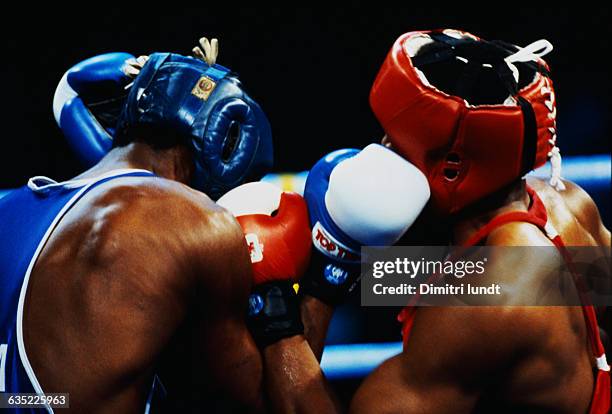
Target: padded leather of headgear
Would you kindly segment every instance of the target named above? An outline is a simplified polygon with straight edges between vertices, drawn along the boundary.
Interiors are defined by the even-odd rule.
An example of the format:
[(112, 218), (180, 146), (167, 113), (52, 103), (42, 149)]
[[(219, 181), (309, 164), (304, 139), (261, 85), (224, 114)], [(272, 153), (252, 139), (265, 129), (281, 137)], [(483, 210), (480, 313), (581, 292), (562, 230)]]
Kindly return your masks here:
[(130, 127), (147, 125), (170, 129), (189, 138), (194, 150), (195, 172), (192, 186), (215, 199), (246, 181), (258, 179), (270, 169), (272, 164), (272, 141), (270, 125), (260, 106), (245, 93), (238, 78), (222, 65), (209, 65), (198, 59), (170, 53), (156, 53), (151, 55), (132, 85), (127, 101), (118, 123), (117, 134), (124, 134)]
[[(517, 82), (511, 67), (504, 59), (520, 49), (502, 42), (487, 42), (469, 33), (445, 30), (406, 33), (395, 42), (380, 70), (370, 92), (370, 105), (396, 151), (421, 169), (427, 177), (432, 191), (431, 200), (438, 210), (445, 213), (453, 213), (499, 190), (530, 171), (544, 164), (555, 144), (556, 136), (554, 93), (546, 64), (540, 57), (534, 62), (511, 62), (520, 78)], [(457, 89), (462, 91), (463, 96), (454, 95), (431, 84), (425, 74), (428, 65), (434, 65), (454, 58), (465, 64), (465, 72), (456, 74)], [(486, 93), (474, 93), (470, 88), (484, 87), (479, 82), (480, 78), (474, 72), (490, 70), (489, 78), (498, 79), (498, 86), (509, 88), (506, 101), (472, 105), (464, 96), (477, 96), (482, 100), (491, 99)], [(478, 56), (478, 48), (485, 50), (479, 63), (465, 58), (460, 53), (462, 43), (469, 43), (468, 48)], [(446, 43), (442, 47), (428, 54), (418, 55), (421, 48), (436, 42)], [(530, 79), (525, 80), (525, 73), (532, 73)]]

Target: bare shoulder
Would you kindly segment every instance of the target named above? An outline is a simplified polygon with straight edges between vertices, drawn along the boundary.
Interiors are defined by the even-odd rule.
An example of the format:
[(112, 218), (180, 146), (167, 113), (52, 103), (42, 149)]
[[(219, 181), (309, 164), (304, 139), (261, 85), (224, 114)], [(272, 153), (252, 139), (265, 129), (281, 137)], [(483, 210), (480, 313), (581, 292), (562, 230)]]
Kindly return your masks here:
[(544, 201), (548, 200), (557, 202), (561, 201), (571, 210), (576, 214), (582, 214), (586, 211), (590, 212), (597, 209), (597, 208), (593, 200), (587, 192), (578, 185), (568, 180), (563, 180), (566, 189), (562, 191), (558, 191), (549, 185), (547, 181), (539, 178), (528, 178), (528, 184), (535, 189), (540, 196)]
[[(126, 177), (114, 181), (93, 191), (92, 197), (93, 207), (103, 210), (109, 208), (119, 215), (125, 218), (134, 218), (138, 217), (144, 222), (148, 221), (153, 227), (173, 223), (172, 227), (166, 227), (166, 231), (181, 230), (181, 223), (193, 225), (192, 220), (202, 223), (206, 223), (207, 219), (224, 214), (224, 210), (218, 206), (206, 195), (178, 182), (157, 177)], [(116, 224), (128, 224), (119, 220)]]
[[(528, 178), (528, 184), (534, 188), (543, 200), (545, 205), (550, 206), (557, 206), (562, 205), (566, 207), (567, 215), (566, 220), (570, 215), (601, 245), (610, 245), (610, 232), (605, 227), (602, 221), (598, 207), (590, 195), (577, 184), (564, 179), (565, 190), (558, 191), (551, 187), (545, 180), (534, 178)], [(553, 212), (563, 214), (562, 210), (555, 208)]]
[(178, 182), (157, 177), (137, 177), (120, 179), (111, 184), (92, 191), (89, 205), (83, 207), (91, 209), (97, 223), (111, 231), (118, 232), (125, 231), (142, 235), (155, 234), (160, 240), (166, 237), (180, 239), (184, 248), (189, 243), (199, 243), (226, 231), (236, 232), (239, 228), (237, 223), (227, 211), (217, 205), (206, 195)]
[(592, 234), (598, 234), (603, 227), (603, 224), (598, 207), (590, 195), (586, 191), (576, 184), (570, 181), (565, 181), (566, 186), (566, 190), (559, 193), (567, 206), (581, 224)]
[(73, 225), (81, 228), (82, 242), (80, 249), (83, 257), (89, 257), (90, 261), (109, 266), (122, 264), (137, 265), (143, 269), (145, 274), (150, 269), (160, 275), (201, 278), (217, 269), (216, 262), (222, 257), (228, 257), (231, 250), (244, 249), (244, 239), (239, 225), (231, 214), (217, 205), (204, 194), (177, 182), (157, 177), (132, 177), (114, 180), (91, 191), (84, 200), (75, 206), (76, 211), (71, 212)]

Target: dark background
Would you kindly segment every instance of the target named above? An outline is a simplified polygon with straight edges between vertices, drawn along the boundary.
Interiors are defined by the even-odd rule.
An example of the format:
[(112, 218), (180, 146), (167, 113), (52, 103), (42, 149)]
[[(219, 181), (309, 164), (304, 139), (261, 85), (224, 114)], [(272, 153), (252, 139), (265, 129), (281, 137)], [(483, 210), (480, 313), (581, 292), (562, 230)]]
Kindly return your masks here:
[[(523, 46), (542, 37), (551, 41), (556, 49), (545, 58), (550, 64), (557, 92), (559, 143), (563, 154), (588, 154), (609, 152), (610, 76), (610, 10), (581, 4), (580, 8), (524, 8), (495, 3), (486, 8), (442, 7), (418, 8), (371, 2), (366, 6), (282, 9), (229, 5), (223, 8), (203, 7), (197, 9), (149, 7), (147, 11), (132, 11), (124, 9), (30, 14), (31, 10), (5, 16), (0, 31), (3, 41), (1, 99), (3, 126), (0, 154), (0, 189), (23, 185), (29, 176), (47, 175), (57, 179), (67, 179), (83, 171), (55, 124), (52, 113), (53, 92), (63, 73), (72, 65), (88, 57), (107, 52), (125, 51), (137, 55), (160, 51), (171, 51), (188, 54), (201, 35), (220, 39), (219, 62), (239, 73), (246, 88), (262, 106), (271, 121), (275, 142), (276, 171), (305, 171), (320, 157), (331, 150), (344, 147), (361, 147), (381, 137), (382, 131), (371, 112), (368, 103), (369, 88), (393, 41), (405, 31), (449, 27), (467, 30), (487, 39), (501, 39)], [(328, 342), (399, 340), (399, 331), (393, 316), (395, 310), (360, 308), (357, 294), (336, 315)]]
[[(500, 39), (523, 46), (542, 37), (551, 41), (556, 49), (545, 58), (550, 64), (557, 94), (559, 142), (563, 155), (609, 153), (610, 75), (610, 10), (582, 3), (569, 9), (550, 4), (546, 8), (520, 7), (513, 3), (494, 2), (478, 8), (446, 7), (415, 8), (414, 3), (382, 2), (373, 1), (364, 6), (283, 9), (255, 7), (245, 8), (232, 4), (220, 9), (208, 6), (195, 9), (176, 8), (171, 1), (163, 10), (152, 1), (145, 11), (105, 10), (98, 4), (86, 3), (82, 12), (42, 12), (34, 6), (20, 12), (4, 13), (0, 30), (2, 41), (0, 104), (3, 118), (0, 152), (0, 189), (23, 185), (32, 175), (47, 175), (57, 179), (66, 179), (81, 172), (81, 167), (71, 153), (53, 119), (52, 100), (55, 88), (63, 73), (72, 65), (88, 57), (107, 52), (125, 51), (138, 55), (162, 50), (188, 54), (200, 36), (217, 37), (220, 41), (219, 63), (239, 73), (247, 90), (262, 106), (272, 123), (276, 154), (276, 171), (304, 171), (329, 150), (345, 147), (361, 147), (381, 137), (382, 132), (368, 106), (368, 92), (378, 69), (394, 40), (405, 31), (448, 27), (466, 30), (487, 39)], [(395, 308), (360, 308), (357, 294), (335, 313), (328, 343), (400, 340)], [(360, 380), (337, 383), (337, 389), (346, 401)]]
[(557, 93), (559, 141), (563, 154), (609, 152), (609, 85), (610, 71), (608, 63), (610, 11), (582, 4), (580, 8), (519, 8), (497, 2), (480, 9), (434, 7), (426, 9), (371, 2), (364, 6), (280, 9), (231, 5), (220, 9), (205, 7), (197, 9), (172, 8), (160, 9), (152, 4), (144, 11), (87, 9), (79, 14), (59, 12), (50, 13), (32, 9), (12, 14), (4, 13), (2, 33), (2, 115), (4, 120), (0, 153), (0, 189), (24, 184), (28, 177), (39, 174), (65, 179), (82, 171), (54, 123), (51, 107), (54, 90), (64, 71), (82, 59), (105, 52), (124, 51), (138, 55), (158, 51), (189, 52), (201, 35), (220, 39), (219, 62), (239, 73), (246, 88), (265, 110), (272, 124), (276, 149), (276, 171), (295, 171), (308, 169), (321, 155), (333, 149), (347, 146), (358, 147), (380, 138), (382, 132), (370, 110), (367, 99), (370, 86), (384, 57), (395, 39), (405, 31), (446, 27), (465, 29), (488, 39), (501, 39), (523, 46), (540, 38), (548, 38), (556, 48), (546, 59), (550, 63)]

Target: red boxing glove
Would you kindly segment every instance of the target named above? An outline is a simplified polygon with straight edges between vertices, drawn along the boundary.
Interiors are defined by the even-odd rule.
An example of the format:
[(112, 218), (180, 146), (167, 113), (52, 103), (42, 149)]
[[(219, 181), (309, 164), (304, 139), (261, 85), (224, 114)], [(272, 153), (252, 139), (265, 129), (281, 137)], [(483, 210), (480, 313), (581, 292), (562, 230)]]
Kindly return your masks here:
[(299, 308), (299, 298), (291, 285), (304, 274), (309, 261), (311, 248), (311, 234), (306, 203), (300, 195), (282, 191), (272, 184), (261, 182), (243, 184), (225, 195), (216, 202), (232, 212), (242, 227), (249, 248), (254, 276), (254, 286), (249, 301), (249, 326), (252, 334), (261, 346), (265, 346), (284, 338), (304, 333)]
[(255, 182), (242, 185), (225, 194), (217, 203), (232, 212), (242, 227), (250, 252), (255, 285), (277, 281), (298, 280), (304, 273), (310, 260), (311, 244), (311, 234), (306, 203), (300, 195), (290, 192), (284, 192), (274, 185), (263, 182)]

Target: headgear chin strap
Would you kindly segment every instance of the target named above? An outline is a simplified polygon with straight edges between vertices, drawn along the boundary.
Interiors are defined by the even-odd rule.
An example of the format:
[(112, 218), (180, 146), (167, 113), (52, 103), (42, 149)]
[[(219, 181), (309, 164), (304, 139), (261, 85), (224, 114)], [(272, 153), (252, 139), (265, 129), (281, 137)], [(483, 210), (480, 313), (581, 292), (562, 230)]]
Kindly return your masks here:
[(124, 108), (117, 125), (117, 134), (125, 134), (130, 128), (138, 126), (154, 126), (171, 130), (187, 137), (194, 151), (195, 169), (193, 187), (215, 199), (247, 180), (258, 179), (270, 169), (272, 164), (272, 140), (269, 122), (260, 107), (244, 91), (239, 80), (225, 67), (215, 64), (210, 65), (199, 59), (168, 53), (156, 53), (151, 55), (132, 85)]
[(554, 166), (551, 182), (558, 189), (564, 188), (560, 176), (560, 157), (556, 143), (556, 112), (554, 91), (547, 64), (540, 58), (553, 49), (548, 41), (540, 40), (523, 49), (501, 41), (489, 42), (465, 32), (454, 30), (407, 32), (395, 42), (380, 70), (370, 92), (370, 104), (395, 150), (422, 170), (430, 182), (432, 203), (442, 212), (453, 213), (478, 200), (501, 189), (551, 158)]

